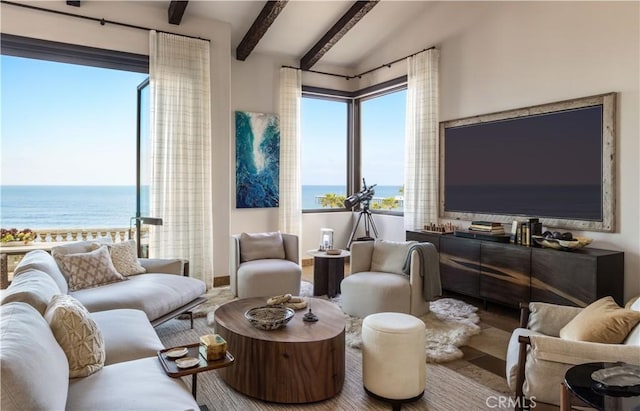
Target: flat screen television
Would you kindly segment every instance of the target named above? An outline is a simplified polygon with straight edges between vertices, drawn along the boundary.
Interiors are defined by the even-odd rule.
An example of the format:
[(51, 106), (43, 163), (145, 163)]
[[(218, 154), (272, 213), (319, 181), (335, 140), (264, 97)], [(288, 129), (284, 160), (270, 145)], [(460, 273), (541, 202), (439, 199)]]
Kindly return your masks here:
[(613, 231), (615, 227), (614, 209), (615, 105), (615, 92), (572, 100), (448, 121), (440, 123), (440, 215), (444, 218), (464, 220), (486, 220), (506, 223), (527, 218), (539, 218), (544, 226), (592, 231)]

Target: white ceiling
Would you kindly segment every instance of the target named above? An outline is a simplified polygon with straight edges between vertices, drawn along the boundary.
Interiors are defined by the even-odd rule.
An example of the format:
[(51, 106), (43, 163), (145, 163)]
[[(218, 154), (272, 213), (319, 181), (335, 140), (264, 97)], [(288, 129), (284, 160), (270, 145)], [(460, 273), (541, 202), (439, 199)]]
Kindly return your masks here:
[[(352, 5), (354, 1), (336, 0), (319, 1), (313, 0), (293, 0), (288, 2), (273, 24), (252, 52), (290, 56), (299, 60), (339, 19)], [(319, 63), (348, 68), (353, 68), (378, 47), (421, 14), (429, 5), (429, 1), (382, 0), (333, 47), (324, 56)], [(231, 25), (231, 45), (234, 52), (243, 37), (264, 6), (265, 1), (189, 1), (182, 22), (188, 22), (189, 16), (199, 16), (224, 21)], [(154, 2), (160, 7), (168, 8), (169, 1)]]

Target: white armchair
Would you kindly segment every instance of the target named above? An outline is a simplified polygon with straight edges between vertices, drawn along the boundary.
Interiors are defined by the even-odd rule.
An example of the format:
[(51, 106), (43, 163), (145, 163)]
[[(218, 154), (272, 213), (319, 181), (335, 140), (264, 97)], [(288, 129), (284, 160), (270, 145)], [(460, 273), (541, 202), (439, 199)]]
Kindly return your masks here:
[(347, 314), (362, 318), (377, 312), (398, 312), (419, 316), (429, 312), (429, 306), (423, 296), (423, 279), (420, 273), (420, 259), (416, 250), (412, 251), (410, 266), (410, 275), (402, 274), (402, 267), (410, 247), (416, 242), (395, 242), (378, 240), (374, 242), (369, 241), (352, 243), (350, 264), (351, 274), (341, 281), (342, 309)]
[(300, 291), (300, 286), (302, 270), (299, 264), (298, 237), (294, 235), (277, 232), (244, 234), (231, 236), (230, 288), (234, 295), (243, 298), (281, 295), (286, 294), (298, 295)]
[[(521, 321), (520, 328), (515, 329), (509, 342), (506, 365), (506, 375), (509, 386), (516, 394), (517, 398), (535, 398), (535, 401), (558, 405), (560, 404), (560, 388), (566, 371), (574, 365), (592, 362), (623, 362), (640, 365), (640, 325), (636, 326), (622, 344), (608, 344), (567, 340), (559, 337), (561, 329), (583, 310), (582, 308), (535, 302), (521, 305)], [(640, 298), (630, 308), (635, 311), (640, 311)], [(522, 406), (522, 399), (517, 403)]]

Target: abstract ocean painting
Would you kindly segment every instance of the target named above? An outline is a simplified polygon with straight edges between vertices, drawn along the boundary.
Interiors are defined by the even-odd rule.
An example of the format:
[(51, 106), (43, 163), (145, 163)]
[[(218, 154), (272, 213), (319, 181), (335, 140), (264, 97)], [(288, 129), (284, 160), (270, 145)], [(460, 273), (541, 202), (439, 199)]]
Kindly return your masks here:
[(236, 111), (235, 121), (236, 125), (236, 208), (266, 208), (279, 207), (279, 169), (280, 135), (278, 115), (252, 112)]

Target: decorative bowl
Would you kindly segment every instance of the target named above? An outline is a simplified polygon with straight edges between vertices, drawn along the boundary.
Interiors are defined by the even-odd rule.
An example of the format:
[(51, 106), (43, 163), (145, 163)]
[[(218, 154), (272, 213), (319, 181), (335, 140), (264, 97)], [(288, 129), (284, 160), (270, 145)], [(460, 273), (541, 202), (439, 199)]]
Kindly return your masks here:
[(540, 236), (532, 236), (535, 242), (541, 246), (546, 248), (550, 248), (567, 251), (576, 249), (581, 248), (591, 243), (592, 239), (585, 237), (576, 237), (571, 240), (551, 239)]
[(601, 384), (606, 387), (627, 387), (636, 386), (640, 387), (640, 366), (636, 365), (626, 364), (624, 365), (601, 369), (592, 373), (591, 378), (596, 382)]
[(255, 327), (259, 329), (269, 331), (278, 329), (286, 325), (296, 313), (291, 308), (274, 306), (262, 306), (252, 308), (245, 312), (245, 318)]

